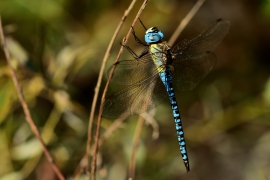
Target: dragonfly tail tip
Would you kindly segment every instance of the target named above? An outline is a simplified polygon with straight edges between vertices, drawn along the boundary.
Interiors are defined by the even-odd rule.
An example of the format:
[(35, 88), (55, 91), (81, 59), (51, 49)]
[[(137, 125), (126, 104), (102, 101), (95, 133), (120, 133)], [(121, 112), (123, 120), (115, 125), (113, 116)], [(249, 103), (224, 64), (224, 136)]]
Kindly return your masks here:
[(185, 163), (185, 166), (188, 173), (190, 170), (189, 163)]

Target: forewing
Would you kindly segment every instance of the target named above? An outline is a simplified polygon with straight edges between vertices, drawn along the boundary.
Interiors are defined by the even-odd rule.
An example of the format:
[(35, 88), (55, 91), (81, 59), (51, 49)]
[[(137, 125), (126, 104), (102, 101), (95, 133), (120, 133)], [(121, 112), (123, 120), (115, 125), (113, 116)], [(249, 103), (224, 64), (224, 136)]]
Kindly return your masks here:
[(151, 76), (156, 70), (156, 68), (149, 54), (147, 54), (142, 57), (138, 59), (130, 60), (124, 60), (120, 61), (115, 65), (114, 65), (109, 69), (108, 74), (113, 67), (114, 66), (116, 66), (112, 77), (111, 82), (122, 85), (131, 85), (136, 83)]
[(175, 56), (175, 58), (179, 60), (183, 60), (196, 59), (206, 55), (205, 52), (209, 51), (213, 51), (216, 46), (220, 43), (228, 32), (229, 31), (230, 23), (229, 21), (224, 21), (226, 20), (219, 19), (213, 23), (205, 30), (202, 33), (195, 37), (190, 39), (187, 39), (183, 41), (178, 44), (173, 48), (172, 52)]
[(174, 87), (178, 90), (184, 91), (193, 89), (194, 87), (198, 85), (201, 80), (211, 71), (214, 66), (216, 62), (216, 58), (214, 54), (211, 52), (204, 52), (206, 53), (202, 53), (202, 56), (198, 58), (194, 59), (188, 59), (175, 61), (177, 62), (173, 64), (174, 69), (173, 76), (173, 83)]
[(105, 101), (102, 116), (108, 118), (114, 118), (125, 117), (136, 114), (140, 114), (149, 110), (159, 105), (167, 96), (165, 88), (162, 82), (159, 77), (157, 71), (155, 74), (124, 89), (114, 94)]
[(215, 47), (219, 44), (228, 32), (231, 22), (219, 19), (213, 23), (205, 30), (202, 33), (195, 37), (190, 39), (187, 39), (181, 42), (172, 49), (173, 58), (172, 63), (173, 68), (174, 66), (174, 71), (173, 82), (175, 87), (179, 90), (189, 90), (195, 87), (212, 69), (216, 62), (216, 56), (210, 51), (213, 51)]

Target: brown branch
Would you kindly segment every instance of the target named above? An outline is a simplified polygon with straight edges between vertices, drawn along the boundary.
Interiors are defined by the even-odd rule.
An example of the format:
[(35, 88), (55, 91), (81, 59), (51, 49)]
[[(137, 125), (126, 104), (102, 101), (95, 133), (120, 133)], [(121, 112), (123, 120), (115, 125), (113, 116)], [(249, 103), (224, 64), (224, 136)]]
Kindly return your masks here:
[(196, 3), (186, 16), (180, 23), (176, 30), (173, 34), (168, 42), (169, 45), (172, 46), (183, 30), (192, 18), (197, 12), (205, 1), (206, 0), (198, 0)]
[(3, 50), (9, 67), (11, 71), (11, 76), (14, 84), (17, 91), (18, 97), (23, 109), (27, 123), (28, 123), (33, 133), (39, 141), (41, 144), (43, 151), (53, 170), (56, 174), (57, 176), (60, 180), (64, 180), (65, 179), (63, 175), (56, 164), (55, 164), (54, 160), (46, 147), (46, 146), (31, 116), (30, 110), (29, 109), (25, 101), (20, 84), (19, 84), (15, 71), (12, 66), (9, 52), (6, 46), (4, 34), (2, 26), (1, 17), (0, 18), (0, 41)]
[(120, 119), (116, 119), (111, 125), (103, 134), (100, 138), (99, 141), (99, 146), (100, 146), (104, 143), (106, 139), (108, 139), (113, 132), (121, 125), (124, 120), (126, 120), (126, 118), (118, 118)]
[(146, 122), (147, 123), (151, 125), (153, 129), (152, 138), (154, 140), (156, 140), (159, 136), (159, 127), (158, 123), (153, 117), (153, 116), (146, 112), (147, 113), (140, 114), (140, 116), (144, 118)]
[[(108, 139), (113, 132), (119, 127), (126, 118), (118, 118), (120, 119), (116, 119), (103, 134), (100, 138), (99, 141), (99, 147), (104, 143), (106, 139)], [(88, 156), (86, 153), (83, 158), (81, 160), (74, 173), (72, 178), (73, 180), (77, 180), (82, 172), (82, 171), (86, 166)], [(93, 147), (91, 147), (90, 151), (90, 155), (93, 155)]]
[[(108, 87), (110, 80), (114, 71), (115, 67), (113, 67), (108, 78), (108, 80), (105, 87), (102, 95), (100, 108), (97, 122), (97, 126), (95, 138), (94, 154), (93, 155), (91, 173), (92, 180), (95, 180), (96, 166), (96, 162), (98, 147), (99, 147), (98, 143), (100, 131), (101, 118), (103, 109), (103, 105), (105, 101), (105, 97)], [(135, 18), (132, 24), (132, 27), (134, 27), (139, 17), (146, 5), (148, 1), (149, 0), (144, 0), (144, 1)], [(130, 35), (132, 31), (132, 29), (131, 27), (129, 31), (127, 34), (126, 38), (124, 38), (123, 44), (125, 45), (127, 42)], [(115, 61), (115, 63), (118, 62), (123, 50), (123, 46), (121, 46), (117, 57)]]
[(88, 176), (88, 178), (90, 177), (89, 170), (89, 166), (90, 148), (91, 150), (90, 146), (92, 134), (92, 130), (94, 115), (95, 110), (98, 96), (102, 79), (102, 78), (107, 60), (109, 57), (112, 46), (126, 18), (130, 12), (134, 5), (137, 0), (133, 0), (126, 11), (125, 12), (120, 21), (115, 31), (111, 40), (104, 56), (102, 64), (99, 75), (97, 84), (95, 88), (95, 92), (92, 105), (89, 119), (88, 132), (87, 142), (86, 151), (87, 156), (83, 156), (87, 158), (88, 159), (85, 159), (87, 163), (86, 164), (86, 172)]
[(132, 146), (131, 157), (129, 167), (129, 179), (134, 179), (135, 174), (136, 158), (135, 160), (136, 155), (136, 151), (138, 147), (140, 135), (144, 124), (144, 118), (141, 116), (140, 115), (138, 121), (134, 135)]

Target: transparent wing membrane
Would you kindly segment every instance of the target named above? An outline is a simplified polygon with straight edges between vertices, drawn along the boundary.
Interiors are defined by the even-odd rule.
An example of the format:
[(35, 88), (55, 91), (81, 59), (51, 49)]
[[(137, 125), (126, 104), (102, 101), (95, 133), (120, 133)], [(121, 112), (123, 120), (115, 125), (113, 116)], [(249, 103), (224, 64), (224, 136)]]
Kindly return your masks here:
[(202, 79), (204, 79), (207, 74), (211, 71), (214, 66), (216, 62), (216, 58), (214, 54), (211, 52), (206, 52), (201, 55), (201, 57), (196, 59), (180, 60), (175, 61), (173, 65), (174, 69), (173, 76), (173, 84), (176, 89), (182, 91), (190, 90), (197, 86)]
[(230, 23), (229, 21), (219, 20), (218, 20), (213, 23), (205, 30), (202, 33), (195, 37), (190, 39), (183, 40), (172, 49), (173, 54), (176, 56), (176, 59), (183, 60), (196, 59), (201, 57), (208, 51), (213, 51), (218, 44), (223, 40), (225, 36), (228, 32), (229, 31)]
[[(146, 55), (138, 59), (130, 60), (125, 60), (119, 61), (116, 65), (116, 67), (112, 77), (111, 82), (122, 85), (131, 85), (137, 82), (149, 77), (155, 73), (157, 71), (155, 66), (149, 54), (146, 54)], [(113, 66), (109, 69), (108, 74), (113, 67)]]
[(166, 91), (162, 82), (157, 73), (153, 75), (126, 88), (117, 92), (107, 99), (104, 105), (103, 117), (110, 118), (115, 118), (124, 117), (136, 114), (140, 114), (158, 106), (167, 96)]
[(197, 36), (193, 38), (184, 40), (178, 44), (172, 49), (172, 53), (174, 57), (172, 64), (174, 68), (174, 72), (173, 81), (175, 87), (179, 90), (189, 90), (195, 87), (212, 69), (216, 62), (216, 57), (212, 52), (216, 46), (220, 43), (228, 32), (230, 24), (229, 21), (218, 20), (213, 23), (205, 30)]
[[(155, 65), (149, 52), (140, 58), (133, 60), (125, 60), (117, 63), (111, 82), (119, 84), (128, 86), (127, 87), (112, 95), (106, 100), (104, 105), (103, 116), (109, 118), (114, 118), (123, 117), (135, 114), (139, 114), (149, 110), (157, 106), (166, 98), (167, 94), (164, 85), (160, 79)], [(185, 40), (176, 45), (172, 50), (172, 60), (171, 64), (167, 64), (173, 71), (173, 85), (179, 90), (189, 90), (195, 87), (212, 69), (216, 62), (216, 57), (211, 51), (219, 44), (228, 32), (230, 24), (229, 21), (217, 20), (199, 35), (193, 38)]]

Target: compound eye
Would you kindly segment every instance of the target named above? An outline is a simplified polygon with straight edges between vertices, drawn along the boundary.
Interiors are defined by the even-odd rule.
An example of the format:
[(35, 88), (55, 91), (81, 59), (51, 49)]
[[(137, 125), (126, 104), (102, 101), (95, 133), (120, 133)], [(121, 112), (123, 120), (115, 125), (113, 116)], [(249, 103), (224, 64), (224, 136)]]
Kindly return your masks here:
[(151, 30), (153, 31), (151, 32), (157, 33), (159, 31), (157, 27), (153, 27)]

